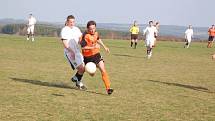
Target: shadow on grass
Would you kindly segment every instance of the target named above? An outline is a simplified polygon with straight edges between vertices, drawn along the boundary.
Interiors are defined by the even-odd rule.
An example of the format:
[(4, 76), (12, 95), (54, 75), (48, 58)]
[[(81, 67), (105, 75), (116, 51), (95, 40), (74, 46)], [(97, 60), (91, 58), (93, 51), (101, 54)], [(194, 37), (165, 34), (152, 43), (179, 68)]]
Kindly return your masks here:
[(182, 87), (185, 88), (194, 90), (208, 93), (215, 93), (215, 92), (212, 92), (208, 89), (204, 87), (198, 86), (187, 85), (181, 84), (176, 83), (164, 82), (153, 80), (145, 80), (148, 81), (158, 83), (167, 85), (172, 86)]
[(145, 58), (143, 57), (139, 57), (126, 54), (113, 54), (111, 55), (118, 56), (125, 57), (138, 58)]
[[(63, 83), (54, 83), (48, 82), (37, 80), (22, 79), (18, 78), (9, 78), (15, 81), (26, 83), (37, 85), (42, 86), (51, 87), (62, 88), (67, 89), (71, 89), (80, 91), (84, 91), (90, 93), (102, 95), (108, 96), (109, 95), (105, 94), (89, 90), (81, 90), (76, 87), (72, 87)], [(54, 94), (52, 95), (59, 96), (65, 96), (63, 95), (58, 95)]]
[(58, 94), (54, 93), (51, 95), (55, 96), (64, 97), (64, 95), (62, 94)]

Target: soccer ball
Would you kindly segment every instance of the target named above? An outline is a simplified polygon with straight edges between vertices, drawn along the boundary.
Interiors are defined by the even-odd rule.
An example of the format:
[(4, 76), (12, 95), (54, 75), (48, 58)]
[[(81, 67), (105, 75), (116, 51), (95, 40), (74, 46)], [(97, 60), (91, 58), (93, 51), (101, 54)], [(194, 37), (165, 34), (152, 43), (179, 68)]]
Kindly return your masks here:
[(96, 64), (92, 62), (88, 62), (85, 66), (85, 71), (91, 75), (94, 75), (96, 71)]

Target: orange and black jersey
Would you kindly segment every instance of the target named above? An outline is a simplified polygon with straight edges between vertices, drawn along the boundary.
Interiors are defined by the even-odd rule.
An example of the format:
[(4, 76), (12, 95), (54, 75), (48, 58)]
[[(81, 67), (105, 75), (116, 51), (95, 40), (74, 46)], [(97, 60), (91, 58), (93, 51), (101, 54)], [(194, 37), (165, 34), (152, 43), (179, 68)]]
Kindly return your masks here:
[[(93, 35), (86, 32), (84, 32), (81, 42), (81, 46), (82, 48), (87, 46), (88, 47), (94, 47), (94, 46), (99, 43), (97, 43), (100, 38), (99, 37), (98, 31), (97, 33), (96, 31), (94, 35), (93, 33)], [(98, 53), (99, 53), (100, 49), (98, 48), (94, 48), (96, 49), (82, 49), (82, 53), (84, 57), (89, 57), (94, 55)]]
[(208, 30), (209, 37), (210, 36), (215, 36), (215, 29), (211, 28)]

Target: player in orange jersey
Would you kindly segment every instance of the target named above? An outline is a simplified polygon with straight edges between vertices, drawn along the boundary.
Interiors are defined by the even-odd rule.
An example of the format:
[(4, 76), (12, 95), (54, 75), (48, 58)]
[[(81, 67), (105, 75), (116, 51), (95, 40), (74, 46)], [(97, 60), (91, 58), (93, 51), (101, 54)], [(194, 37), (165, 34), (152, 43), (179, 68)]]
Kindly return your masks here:
[(209, 28), (208, 33), (209, 35), (207, 48), (211, 48), (212, 47), (215, 35), (215, 26), (213, 24), (211, 28)]
[(96, 64), (100, 71), (102, 76), (102, 79), (105, 85), (106, 89), (106, 90), (109, 95), (112, 94), (113, 90), (113, 89), (110, 88), (110, 81), (107, 72), (105, 68), (105, 65), (102, 56), (100, 54), (100, 44), (105, 50), (105, 51), (109, 53), (110, 52), (108, 47), (106, 47), (100, 38), (98, 32), (96, 30), (96, 22), (94, 21), (89, 21), (87, 24), (87, 31), (84, 33), (81, 41), (82, 53), (84, 57), (84, 61), (86, 65), (89, 62), (94, 62)]

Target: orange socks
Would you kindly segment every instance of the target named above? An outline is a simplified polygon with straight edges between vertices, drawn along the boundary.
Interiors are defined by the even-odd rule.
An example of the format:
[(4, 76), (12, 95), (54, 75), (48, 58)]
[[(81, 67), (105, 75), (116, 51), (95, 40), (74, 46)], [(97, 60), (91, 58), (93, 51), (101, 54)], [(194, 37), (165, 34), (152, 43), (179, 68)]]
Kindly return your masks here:
[(110, 89), (110, 82), (107, 72), (103, 72), (105, 73), (102, 73), (102, 79), (105, 85), (106, 89)]

